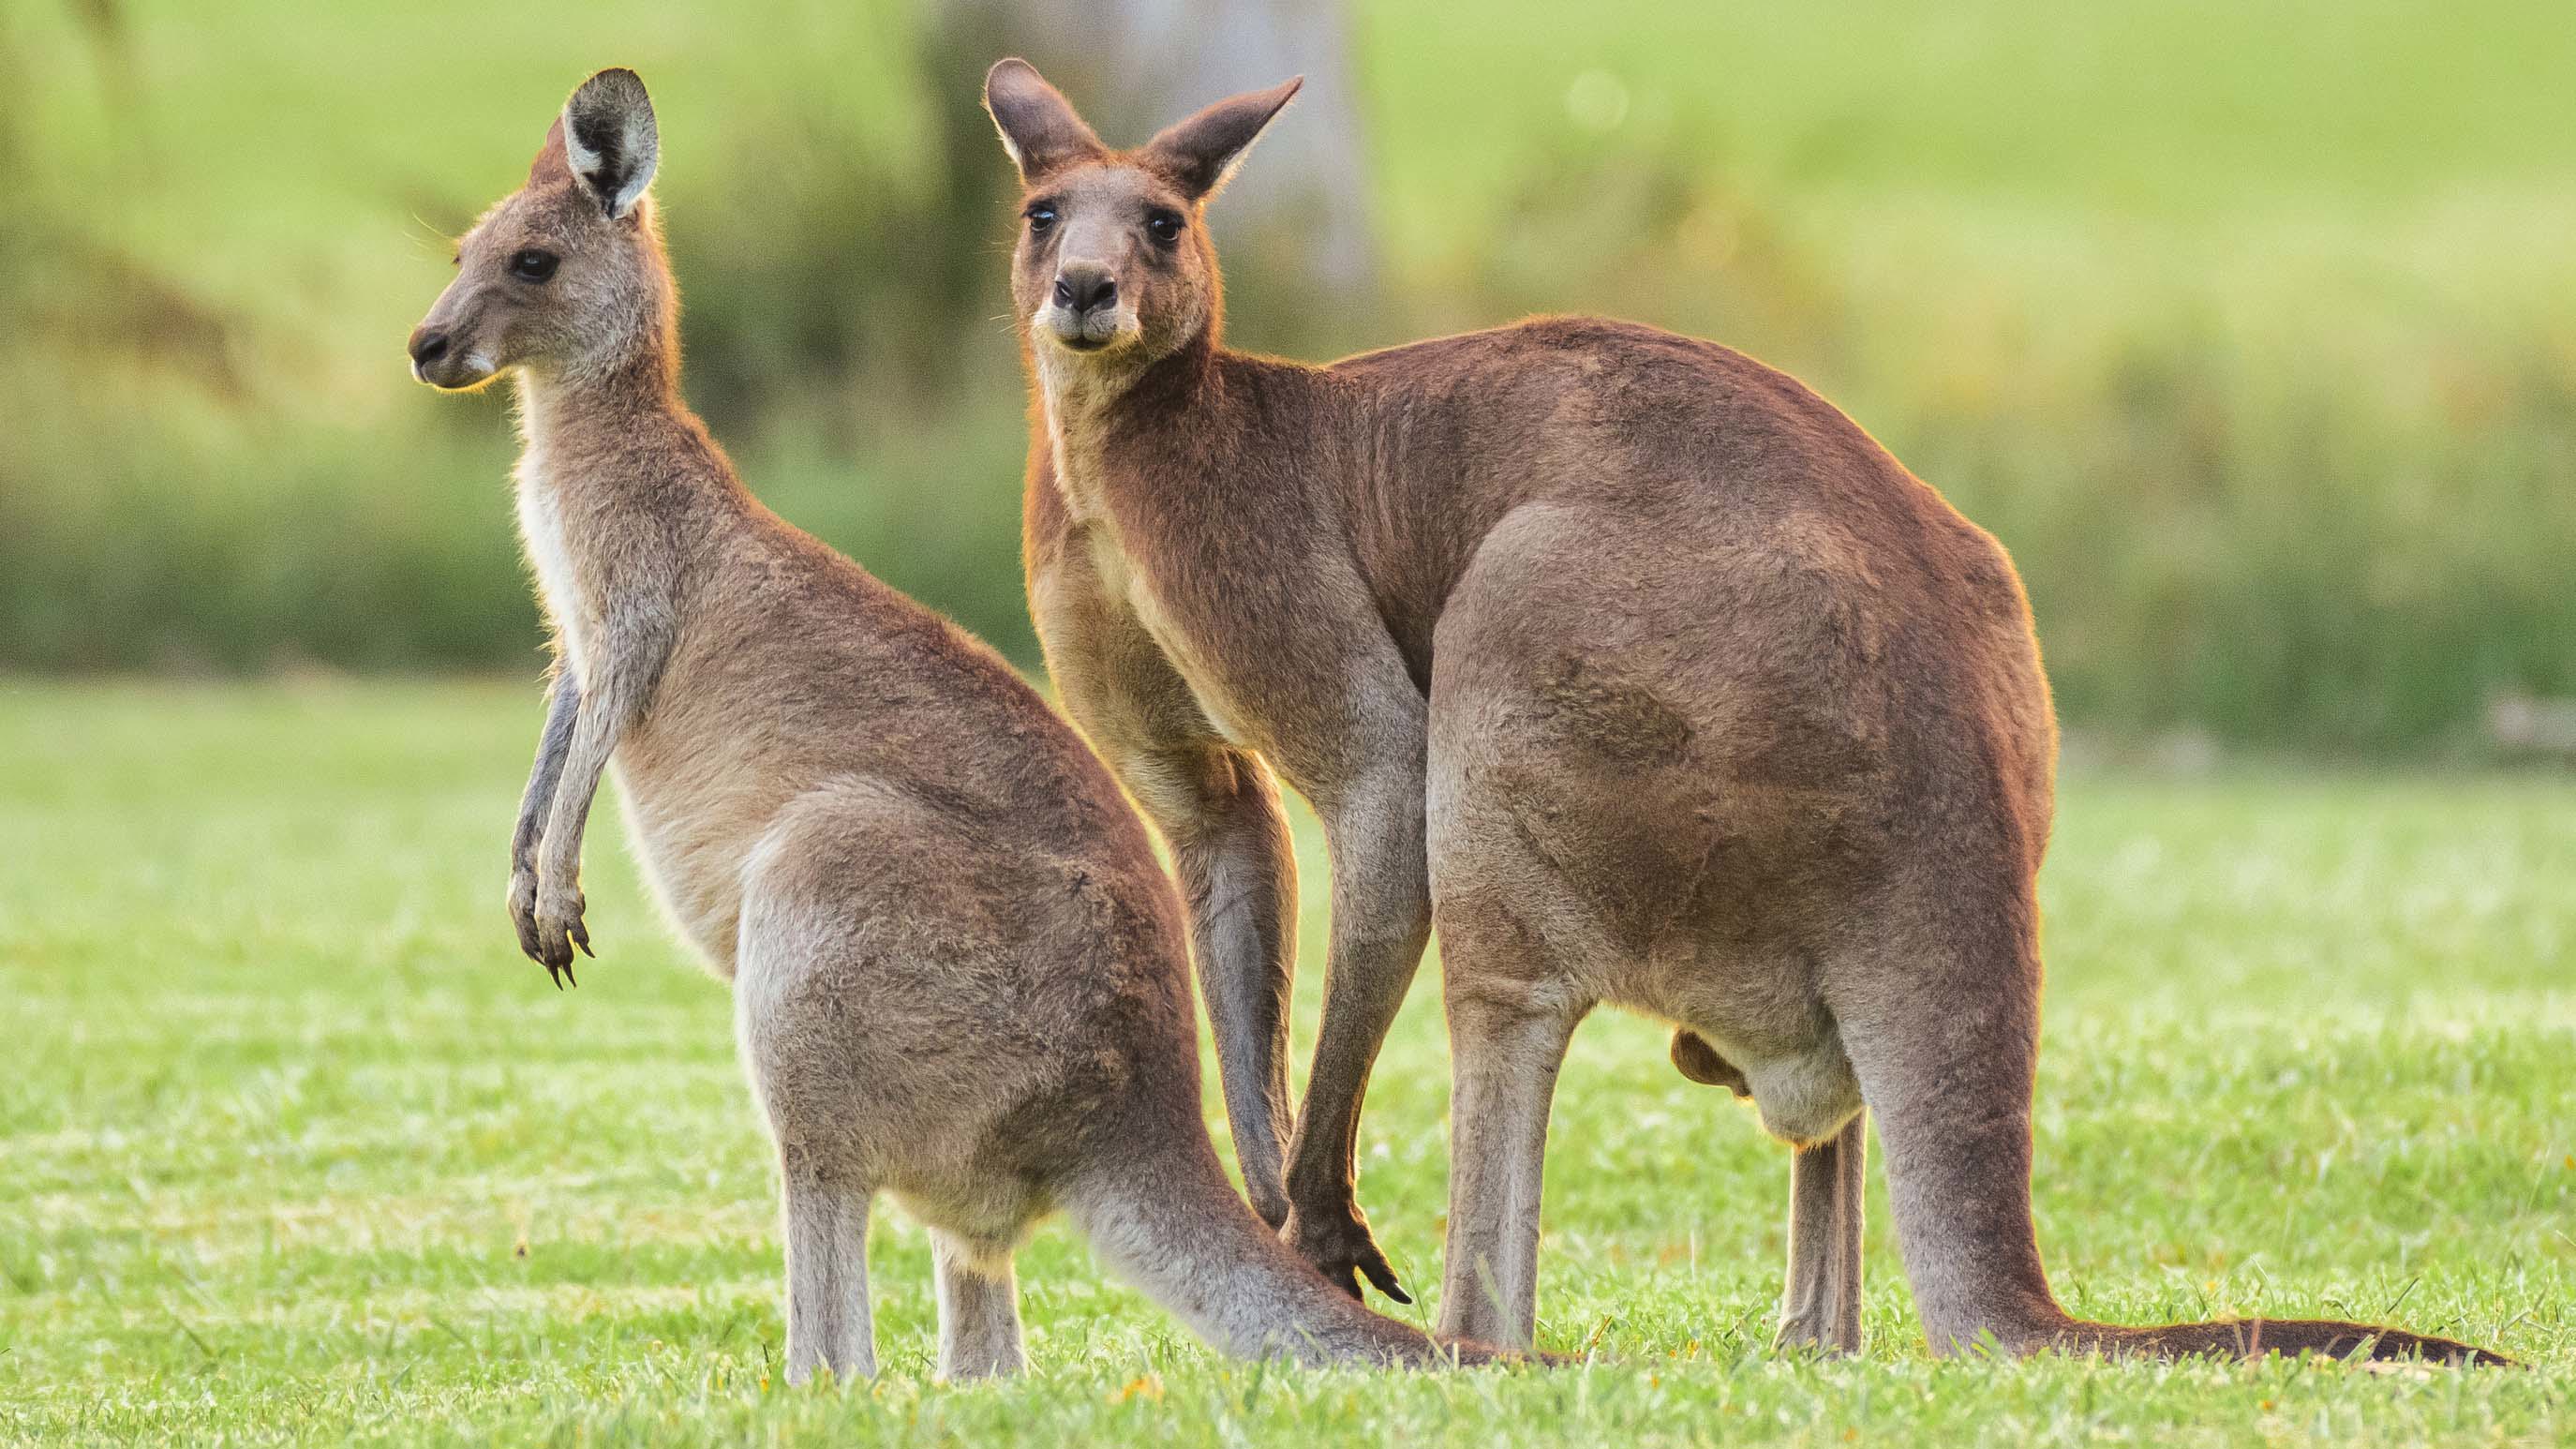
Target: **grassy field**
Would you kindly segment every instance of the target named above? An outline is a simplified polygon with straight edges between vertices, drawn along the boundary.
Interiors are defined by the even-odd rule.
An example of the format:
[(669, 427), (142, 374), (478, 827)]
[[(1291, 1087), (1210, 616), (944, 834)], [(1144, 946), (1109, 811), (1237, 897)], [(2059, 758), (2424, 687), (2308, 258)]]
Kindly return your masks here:
[[(2069, 780), (2047, 886), (2053, 980), (2039, 1114), (2042, 1236), (2062, 1293), (2090, 1314), (2130, 1321), (2257, 1311), (2386, 1317), (2503, 1348), (2532, 1371), (2470, 1375), (2325, 1367), (1930, 1361), (1876, 1197), (1863, 1362), (1780, 1361), (1766, 1347), (1782, 1243), (1785, 1161), (1731, 1101), (1678, 1079), (1644, 1023), (1604, 1016), (1580, 1037), (1556, 1114), (1542, 1274), (1542, 1342), (1598, 1361), (1565, 1371), (1401, 1377), (1256, 1369), (1217, 1361), (1050, 1227), (1020, 1260), (1035, 1374), (1013, 1385), (950, 1392), (927, 1383), (934, 1318), (924, 1235), (894, 1219), (874, 1239), (883, 1379), (869, 1387), (789, 1392), (780, 1381), (779, 1253), (768, 1155), (732, 1058), (728, 1000), (667, 942), (608, 827), (593, 836), (590, 918), (604, 957), (561, 995), (514, 952), (499, 905), (502, 846), (539, 701), (524, 687), (70, 688), (0, 685), (0, 992), (10, 1038), (0, 1076), (0, 1435), (53, 1442), (881, 1442), (1321, 1443), (1368, 1439), (1477, 1443), (2553, 1443), (2576, 1429), (2576, 782), (2563, 777), (2082, 776)], [(1427, 972), (1380, 1067), (1365, 1142), (1364, 1200), (1416, 1291), (1437, 1285), (1447, 1083), (1436, 993)]]

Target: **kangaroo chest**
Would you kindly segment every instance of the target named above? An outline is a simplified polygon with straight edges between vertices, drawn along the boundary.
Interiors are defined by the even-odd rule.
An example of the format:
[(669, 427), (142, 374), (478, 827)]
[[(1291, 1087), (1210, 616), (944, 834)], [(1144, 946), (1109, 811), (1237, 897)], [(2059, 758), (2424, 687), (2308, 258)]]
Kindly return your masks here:
[(575, 679), (581, 679), (585, 649), (582, 597), (567, 541), (561, 505), (549, 483), (546, 455), (542, 444), (532, 441), (519, 462), (516, 479), (516, 507), (523, 546), (537, 581), (541, 601)]
[[(1384, 634), (1347, 557), (1290, 530), (1258, 526), (1211, 499), (1167, 497), (1170, 470), (1212, 464), (1166, 455), (1108, 456), (1097, 412), (1084, 427), (1081, 401), (1050, 390), (1047, 420), (1058, 495), (1067, 515), (1069, 553), (1082, 556), (1104, 607), (1134, 620), (1176, 674), (1211, 729), (1232, 746), (1262, 755), (1302, 794), (1330, 793), (1362, 759), (1352, 734), (1367, 714), (1371, 693), (1388, 685), (1369, 650)], [(1069, 402), (1076, 427), (1062, 425)], [(1397, 670), (1393, 683), (1412, 689)]]
[(1188, 688), (1200, 712), (1227, 743), (1241, 749), (1275, 754), (1278, 743), (1259, 721), (1254, 705), (1227, 675), (1224, 640), (1204, 637), (1213, 630), (1188, 628), (1167, 604), (1146, 572), (1134, 564), (1112, 527), (1103, 522), (1082, 526), (1082, 537), (1105, 604), (1134, 618)]
[[(1096, 437), (1096, 418), (1107, 397), (1090, 395), (1085, 380), (1053, 373), (1047, 372), (1045, 419), (1057, 490), (1068, 515), (1071, 539), (1084, 553), (1104, 607), (1135, 618), (1189, 689), (1200, 712), (1227, 742), (1239, 748), (1263, 751), (1272, 743), (1223, 667), (1227, 651), (1206, 626), (1191, 628), (1193, 609), (1175, 608), (1150, 568), (1132, 554), (1110, 496), (1107, 461)], [(1095, 419), (1093, 426), (1067, 419)]]

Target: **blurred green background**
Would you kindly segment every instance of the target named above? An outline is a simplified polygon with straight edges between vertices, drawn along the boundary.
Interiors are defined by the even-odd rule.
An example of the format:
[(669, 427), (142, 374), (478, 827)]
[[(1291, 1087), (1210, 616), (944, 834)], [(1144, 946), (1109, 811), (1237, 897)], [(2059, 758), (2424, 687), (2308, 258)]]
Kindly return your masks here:
[[(1309, 2), (1287, 31), (1223, 48), (1169, 94), (1206, 99), (1270, 58), (1343, 67), (1345, 105), (1300, 106), (1283, 125), (1335, 127), (1350, 216), (1257, 201), (1290, 183), (1298, 151), (1274, 136), (1216, 211), (1242, 344), (1316, 356), (1549, 310), (1607, 311), (1724, 340), (1806, 377), (2010, 547), (2024, 570), (2069, 725), (2110, 738), (2187, 737), (2323, 751), (2442, 755), (2549, 746), (2576, 685), (2576, 85), (2576, 26), (2549, 0), (2090, 4), (1852, 0), (1834, 5)], [(595, 66), (634, 64), (654, 87), (666, 141), (659, 192), (685, 295), (689, 390), (765, 498), (882, 574), (1031, 662), (1016, 556), (1022, 405), (1003, 282), (1006, 166), (976, 109), (976, 78), (995, 53), (1029, 50), (1097, 114), (1138, 97), (1095, 52), (1123, 42), (1034, 5), (785, 4), (343, 5), (275, 0), (7, 0), (0, 33), (0, 670), (86, 672), (535, 671), (537, 634), (505, 507), (507, 395), (443, 399), (407, 380), (399, 344), (448, 275), (446, 238), (518, 181), (554, 107)], [(1361, 228), (1362, 261), (1320, 281), (1297, 271), (1323, 224)]]

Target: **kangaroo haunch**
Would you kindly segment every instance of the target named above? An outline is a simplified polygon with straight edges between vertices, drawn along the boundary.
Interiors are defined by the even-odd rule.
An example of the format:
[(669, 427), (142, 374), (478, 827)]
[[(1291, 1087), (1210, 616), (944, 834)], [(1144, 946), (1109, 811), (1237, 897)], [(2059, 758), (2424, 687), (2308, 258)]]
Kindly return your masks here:
[[(1856, 1347), (1864, 1107), (1878, 1115), (1905, 1264), (1932, 1346), (1946, 1353), (1989, 1333), (2005, 1347), (2492, 1357), (2450, 1341), (2344, 1322), (2274, 1321), (2125, 1328), (2072, 1319), (2053, 1298), (2032, 1233), (2030, 1119), (2041, 982), (2034, 883), (2050, 827), (2056, 728), (2024, 598), (2006, 554), (1841, 414), (1791, 378), (1717, 345), (1612, 321), (1556, 317), (1307, 367), (1227, 350), (1203, 207), (1297, 84), (1222, 101), (1128, 152), (1109, 149), (1032, 67), (1010, 59), (988, 73), (986, 100), (1026, 186), (1011, 279), (1035, 392), (1024, 549), (1040, 634), (1066, 704), (1167, 836), (1184, 877), (1235, 1138), (1256, 1206), (1336, 1281), (1395, 1286), (1355, 1202), (1353, 1144), (1367, 1074), (1436, 922), (1453, 1052), (1452, 1173), (1442, 1312), (1445, 1329), (1512, 1346), (1531, 1342), (1543, 1148), (1554, 1078), (1576, 1023), (1605, 1001), (1674, 1023), (1678, 1066), (1746, 1093), (1794, 1155), (1784, 1340)], [(1284, 1055), (1294, 889), (1272, 769), (1313, 802), (1332, 848), (1332, 934), (1326, 1001), (1306, 1103), (1289, 1135)]]

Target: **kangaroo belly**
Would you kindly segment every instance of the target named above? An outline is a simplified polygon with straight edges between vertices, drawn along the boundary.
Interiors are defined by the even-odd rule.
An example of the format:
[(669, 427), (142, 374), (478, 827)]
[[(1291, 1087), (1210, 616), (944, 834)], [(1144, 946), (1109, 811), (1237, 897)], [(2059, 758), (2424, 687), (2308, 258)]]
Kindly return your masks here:
[(674, 929), (718, 976), (731, 980), (734, 971), (745, 863), (793, 791), (788, 781), (716, 740), (695, 745), (666, 729), (650, 726), (632, 732), (620, 748), (614, 769), (632, 853), (656, 901)]
[(740, 870), (752, 838), (666, 804), (656, 809), (650, 790), (638, 790), (621, 767), (619, 787), (626, 814), (631, 851), (651, 894), (674, 930), (720, 978), (732, 979), (741, 901)]

